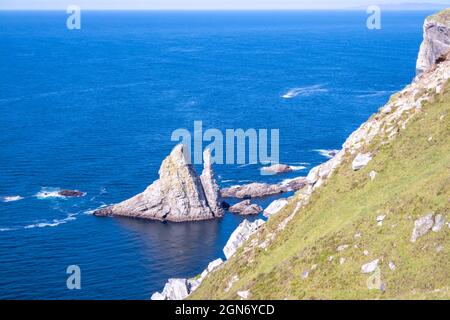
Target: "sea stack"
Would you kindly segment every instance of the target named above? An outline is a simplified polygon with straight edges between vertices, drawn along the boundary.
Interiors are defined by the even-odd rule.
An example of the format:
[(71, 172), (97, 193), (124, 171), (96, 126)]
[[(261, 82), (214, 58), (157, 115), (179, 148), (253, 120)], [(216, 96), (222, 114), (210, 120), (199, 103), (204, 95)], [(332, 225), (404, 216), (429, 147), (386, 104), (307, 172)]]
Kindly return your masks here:
[(178, 222), (204, 220), (221, 217), (223, 214), (219, 194), (219, 188), (215, 179), (211, 164), (211, 156), (209, 150), (206, 150), (204, 154), (204, 169), (201, 178), (197, 175), (193, 166), (187, 160), (183, 151), (185, 147), (181, 143), (175, 147), (167, 158), (163, 161), (159, 171), (160, 178), (152, 183), (145, 191), (129, 199), (117, 204), (95, 211), (93, 215), (100, 216), (122, 216), (147, 219)]

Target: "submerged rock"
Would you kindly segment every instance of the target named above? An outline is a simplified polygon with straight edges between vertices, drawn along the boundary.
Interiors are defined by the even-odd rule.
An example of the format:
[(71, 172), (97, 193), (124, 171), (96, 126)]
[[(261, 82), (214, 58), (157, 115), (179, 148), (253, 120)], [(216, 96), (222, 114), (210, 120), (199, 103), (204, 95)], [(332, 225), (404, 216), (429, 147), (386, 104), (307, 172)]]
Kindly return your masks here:
[(209, 152), (205, 152), (205, 165), (202, 177), (198, 177), (193, 167), (186, 159), (183, 150), (184, 146), (180, 144), (175, 147), (167, 158), (163, 161), (159, 171), (160, 178), (154, 182), (143, 192), (127, 200), (109, 207), (103, 208), (95, 211), (93, 215), (102, 216), (123, 216), (141, 218), (165, 221), (165, 220), (179, 222), (211, 219), (223, 216), (223, 210), (221, 206), (218, 189), (211, 167)]
[(250, 238), (250, 236), (254, 234), (264, 223), (264, 222), (261, 218), (250, 223), (248, 220), (244, 220), (234, 231), (231, 235), (224, 248), (223, 251), (226, 258), (229, 259), (244, 242)]
[(252, 204), (250, 200), (244, 200), (232, 206), (228, 209), (230, 212), (235, 213), (242, 215), (254, 215), (258, 214), (263, 210), (260, 206), (256, 204)]
[(70, 190), (67, 189), (58, 191), (59, 196), (68, 197), (81, 197), (85, 195), (86, 193), (76, 190)]

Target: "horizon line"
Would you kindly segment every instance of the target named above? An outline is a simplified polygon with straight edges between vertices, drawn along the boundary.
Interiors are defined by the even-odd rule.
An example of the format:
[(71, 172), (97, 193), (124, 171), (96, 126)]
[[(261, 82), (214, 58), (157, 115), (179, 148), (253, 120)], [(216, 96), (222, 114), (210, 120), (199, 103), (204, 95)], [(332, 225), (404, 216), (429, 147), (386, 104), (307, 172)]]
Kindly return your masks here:
[[(359, 7), (333, 8), (256, 8), (258, 9), (250, 8), (88, 8), (84, 9), (80, 7), (83, 11), (364, 11), (368, 8)], [(428, 8), (419, 8), (409, 7), (400, 8), (392, 7), (385, 8), (381, 5), (380, 7), (385, 11), (428, 11), (446, 9), (444, 6), (439, 6)], [(68, 7), (62, 8), (0, 8), (0, 11), (65, 11)]]

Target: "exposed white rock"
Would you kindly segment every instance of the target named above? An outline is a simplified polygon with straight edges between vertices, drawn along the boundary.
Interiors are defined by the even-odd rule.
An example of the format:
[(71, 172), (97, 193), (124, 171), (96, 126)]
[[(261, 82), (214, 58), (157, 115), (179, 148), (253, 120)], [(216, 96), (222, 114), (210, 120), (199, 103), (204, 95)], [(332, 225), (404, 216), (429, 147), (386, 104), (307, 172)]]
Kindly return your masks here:
[(206, 269), (209, 273), (213, 271), (219, 267), (224, 262), (221, 258), (217, 258), (219, 259), (214, 260), (208, 264), (207, 269)]
[(165, 285), (162, 293), (157, 292), (152, 295), (151, 300), (180, 300), (184, 299), (194, 291), (195, 291), (205, 278), (208, 274), (216, 270), (223, 264), (223, 259), (219, 258), (209, 263), (207, 267), (201, 274), (199, 278), (184, 279), (180, 278), (176, 279), (169, 279)]
[(362, 154), (364, 153), (359, 153), (355, 158), (352, 163), (352, 169), (356, 171), (357, 170), (359, 170), (366, 166), (370, 161), (372, 159), (372, 155), (370, 153)]
[(319, 172), (320, 167), (319, 166), (315, 166), (317, 167), (312, 168), (309, 172), (306, 178), (307, 183), (312, 184), (313, 184), (318, 180), (319, 176), (318, 174)]
[[(223, 211), (218, 210), (219, 203), (213, 203), (216, 190), (209, 190), (208, 193), (211, 203), (209, 204), (202, 184), (193, 167), (187, 160), (184, 153), (184, 146), (180, 144), (175, 147), (167, 158), (163, 161), (159, 171), (160, 178), (152, 184), (143, 192), (129, 199), (115, 205), (97, 210), (94, 215), (104, 216), (109, 215), (134, 217), (157, 220), (166, 220), (178, 222), (210, 219), (221, 216)], [(215, 183), (210, 166), (210, 162), (205, 164), (204, 177), (208, 187), (212, 187)]]
[(153, 295), (152, 293), (151, 300), (166, 300), (166, 297), (162, 294), (158, 292), (155, 292)]
[(189, 295), (190, 291), (190, 285), (187, 279), (179, 279), (173, 278), (168, 280), (168, 281), (165, 285), (162, 293), (157, 292), (152, 295), (151, 300), (183, 300)]
[(377, 172), (373, 170), (369, 173), (369, 176), (372, 182), (374, 180), (377, 174)]
[(369, 252), (366, 250), (364, 250), (363, 253), (366, 257), (367, 256), (369, 255)]
[(248, 299), (249, 295), (250, 295), (250, 291), (248, 290), (244, 290), (246, 291), (238, 291), (237, 294), (241, 299), (241, 300), (245, 300)]
[(345, 250), (350, 246), (346, 244), (345, 245), (341, 245), (337, 247), (337, 251), (340, 252)]
[(223, 250), (226, 258), (229, 259), (244, 242), (249, 239), (251, 235), (252, 235), (264, 224), (264, 220), (258, 219), (251, 223), (247, 220), (244, 220), (234, 231), (231, 235), (225, 246)]
[(288, 201), (289, 200), (281, 198), (283, 199), (278, 199), (274, 201), (265, 209), (264, 210), (264, 215), (265, 217), (269, 217), (272, 215), (277, 213), (282, 209), (288, 204)]
[(267, 249), (267, 247), (268, 247), (270, 243), (270, 239), (267, 239), (265, 240), (258, 245), (259, 248), (263, 249)]
[(311, 185), (313, 185), (315, 189), (321, 186), (324, 182), (332, 173), (338, 166), (342, 161), (346, 151), (341, 150), (332, 158), (326, 162), (319, 165), (311, 169), (306, 178), (306, 182)]
[(345, 263), (346, 259), (343, 257), (342, 256), (339, 260), (339, 262), (341, 265)]
[(239, 279), (237, 275), (233, 275), (233, 276), (228, 283), (226, 289), (225, 287), (224, 291), (227, 292), (231, 289), (235, 282), (237, 282)]
[(391, 271), (395, 271), (396, 267), (394, 262), (393, 261), (389, 261), (389, 264), (388, 264)]
[(371, 273), (375, 271), (378, 266), (379, 260), (380, 259), (376, 259), (366, 264), (362, 265), (361, 269), (362, 273)]
[(445, 224), (445, 220), (442, 214), (437, 214), (435, 217), (434, 222), (434, 226), (432, 227), (432, 231), (437, 232), (439, 232)]
[(415, 243), (417, 239), (422, 236), (429, 232), (432, 227), (434, 222), (433, 219), (433, 214), (431, 213), (418, 219), (414, 222), (414, 228), (411, 237), (410, 241)]
[(431, 69), (431, 68), (436, 62), (436, 61), (450, 50), (450, 26), (445, 22), (449, 19), (440, 19), (444, 15), (449, 15), (448, 11), (445, 11), (426, 19), (423, 28), (423, 41), (420, 47), (419, 55), (417, 61), (416, 70), (418, 75)]

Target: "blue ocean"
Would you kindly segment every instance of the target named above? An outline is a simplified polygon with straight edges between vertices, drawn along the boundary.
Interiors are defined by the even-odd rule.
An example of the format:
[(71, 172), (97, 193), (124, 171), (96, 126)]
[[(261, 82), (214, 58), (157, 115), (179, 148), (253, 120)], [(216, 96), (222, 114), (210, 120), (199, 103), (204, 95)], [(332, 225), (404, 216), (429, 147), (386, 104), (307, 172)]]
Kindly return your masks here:
[[(122, 218), (99, 218), (90, 213), (98, 207), (118, 202), (141, 192), (157, 178), (160, 164), (176, 144), (171, 138), (172, 132), (180, 127), (193, 131), (194, 121), (202, 121), (204, 130), (211, 128), (280, 129), (280, 162), (299, 167), (297, 171), (288, 174), (265, 176), (260, 174), (261, 164), (217, 164), (214, 168), (221, 187), (256, 181), (274, 183), (306, 174), (310, 168), (327, 160), (319, 150), (339, 149), (347, 136), (388, 100), (389, 96), (409, 83), (415, 74), (415, 62), (422, 35), (423, 20), (430, 12), (382, 12), (381, 30), (369, 30), (366, 26), (366, 11), (222, 12), (121, 12), (81, 11), (81, 30), (67, 30), (65, 12), (0, 12), (0, 198), (0, 299), (149, 299), (153, 292), (161, 290), (168, 278), (196, 276), (211, 260), (223, 256), (222, 249), (231, 233), (244, 218), (229, 213), (221, 220), (186, 223), (165, 223)], [(81, 270), (81, 290), (69, 290), (66, 285), (68, 265), (78, 265)], [(45, 196), (44, 191), (75, 189), (88, 193), (82, 198), (58, 198)], [(276, 198), (267, 198), (258, 202), (264, 207)]]

